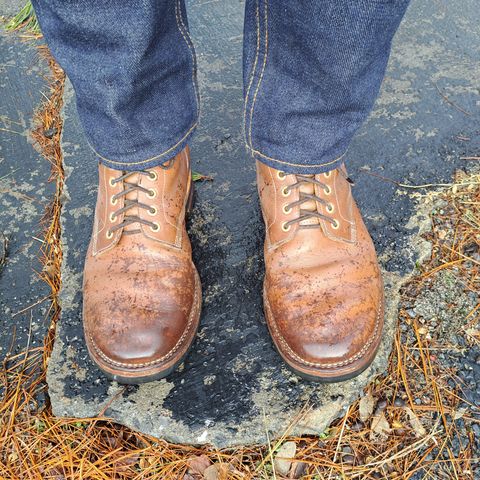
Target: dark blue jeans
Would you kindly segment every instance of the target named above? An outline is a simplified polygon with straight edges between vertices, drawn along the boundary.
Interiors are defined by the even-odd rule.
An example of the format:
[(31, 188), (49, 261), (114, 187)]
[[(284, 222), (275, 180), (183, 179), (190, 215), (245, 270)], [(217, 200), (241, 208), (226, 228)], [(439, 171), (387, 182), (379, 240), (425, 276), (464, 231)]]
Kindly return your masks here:
[[(374, 103), (386, 68), (393, 36), (410, 0), (246, 0), (244, 43), (245, 144), (253, 157), (275, 168), (292, 173), (319, 173), (339, 166), (355, 132), (366, 118)], [(54, 56), (70, 78), (75, 90), (79, 115), (90, 143), (102, 163), (113, 168), (125, 170), (144, 169), (163, 163), (180, 151), (189, 141), (197, 126), (199, 107), (194, 48), (188, 30), (184, 0), (32, 0), (43, 32)]]

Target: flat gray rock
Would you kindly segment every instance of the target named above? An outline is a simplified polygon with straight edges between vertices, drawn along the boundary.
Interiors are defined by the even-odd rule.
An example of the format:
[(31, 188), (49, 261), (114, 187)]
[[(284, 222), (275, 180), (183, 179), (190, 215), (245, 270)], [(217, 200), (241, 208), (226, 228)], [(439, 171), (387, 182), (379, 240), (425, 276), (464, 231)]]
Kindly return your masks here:
[(385, 370), (396, 323), (400, 289), (430, 248), (421, 238), (421, 230), (428, 227), (428, 215), (410, 194), (421, 190), (399, 188), (394, 182), (417, 184), (449, 182), (453, 171), (466, 163), (459, 158), (475, 154), (479, 148), (478, 132), (480, 116), (478, 105), (480, 38), (478, 28), (480, 16), (475, 0), (464, 1), (460, 12), (456, 3), (428, 4), (414, 0), (396, 40), (386, 80), (374, 112), (353, 143), (347, 159), (351, 176), (357, 181), (354, 190), (379, 253), (386, 285), (387, 311), (383, 343), (374, 364), (358, 378), (340, 384), (318, 385), (301, 380), (287, 370), (270, 342), (262, 310), (261, 288), (263, 275), (262, 250), (264, 233), (256, 194), (254, 164), (244, 151), (242, 131), (241, 47), (243, 2), (189, 2), (190, 23), (199, 58), (202, 110), (201, 127), (192, 145), (193, 166), (196, 171), (214, 176), (214, 181), (197, 184), (196, 205), (188, 226), (203, 287), (203, 312), (199, 335), (183, 367), (164, 380), (136, 387), (124, 387), (106, 380), (90, 361), (84, 345), (81, 322), (81, 285), (83, 261), (90, 234), (96, 190), (96, 162), (83, 137), (70, 92), (67, 88), (63, 145), (67, 178), (62, 212), (63, 264), (62, 314), (48, 371), (49, 390), (54, 413), (59, 416), (90, 417), (100, 413), (132, 428), (174, 442), (194, 444), (212, 443), (218, 447), (267, 442), (267, 436), (276, 437), (288, 430), (291, 434), (319, 434), (357, 398), (373, 376)]

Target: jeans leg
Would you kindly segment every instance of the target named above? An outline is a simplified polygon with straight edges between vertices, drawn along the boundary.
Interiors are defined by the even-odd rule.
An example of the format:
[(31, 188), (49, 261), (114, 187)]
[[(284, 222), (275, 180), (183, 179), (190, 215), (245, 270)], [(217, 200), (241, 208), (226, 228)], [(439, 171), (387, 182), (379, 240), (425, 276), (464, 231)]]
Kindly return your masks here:
[(196, 127), (198, 116), (199, 102), (196, 81), (196, 63), (194, 50), (188, 31), (184, 0), (117, 0), (113, 1), (79, 0), (32, 0), (44, 36), (53, 55), (66, 72), (74, 87), (79, 115), (88, 140), (101, 162), (112, 168), (130, 170), (149, 168), (165, 162), (183, 149)]
[(254, 158), (272, 167), (291, 173), (320, 173), (338, 167), (354, 134), (372, 109), (384, 75), (390, 52), (391, 42), (410, 0), (246, 0), (244, 52), (244, 80), (246, 145)]

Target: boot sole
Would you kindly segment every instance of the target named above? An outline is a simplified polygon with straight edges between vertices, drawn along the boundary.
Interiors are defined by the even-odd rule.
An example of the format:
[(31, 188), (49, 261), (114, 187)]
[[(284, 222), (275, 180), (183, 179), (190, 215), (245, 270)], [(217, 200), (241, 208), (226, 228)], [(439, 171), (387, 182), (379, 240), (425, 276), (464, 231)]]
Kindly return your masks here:
[(298, 376), (308, 381), (317, 383), (321, 384), (338, 383), (350, 380), (356, 377), (362, 373), (371, 366), (378, 350), (378, 346), (374, 351), (373, 357), (362, 367), (347, 374), (338, 376), (328, 377), (322, 377), (311, 375), (296, 369), (288, 362), (287, 362), (282, 354), (276, 344), (275, 345), (276, 349), (279, 353), (290, 371), (291, 371)]

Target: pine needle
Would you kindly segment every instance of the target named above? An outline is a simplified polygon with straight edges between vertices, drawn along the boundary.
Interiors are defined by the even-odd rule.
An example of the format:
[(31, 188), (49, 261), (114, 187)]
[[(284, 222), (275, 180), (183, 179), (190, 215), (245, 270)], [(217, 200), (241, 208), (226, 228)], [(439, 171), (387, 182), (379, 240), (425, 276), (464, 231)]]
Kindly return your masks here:
[(13, 31), (24, 30), (36, 36), (41, 35), (40, 27), (35, 13), (32, 5), (31, 1), (27, 1), (24, 7), (8, 22), (5, 27), (7, 31)]

